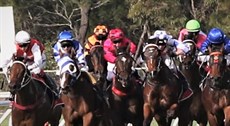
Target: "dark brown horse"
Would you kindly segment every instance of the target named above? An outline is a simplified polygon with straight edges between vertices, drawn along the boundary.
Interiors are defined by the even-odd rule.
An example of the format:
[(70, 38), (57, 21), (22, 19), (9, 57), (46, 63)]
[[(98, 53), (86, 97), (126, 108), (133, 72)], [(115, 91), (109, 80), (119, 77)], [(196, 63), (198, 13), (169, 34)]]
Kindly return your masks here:
[(204, 84), (205, 84), (204, 90), (202, 94), (202, 101), (204, 105), (207, 112), (208, 119), (210, 126), (230, 126), (230, 84), (230, 80), (229, 75), (230, 77), (230, 72), (226, 65), (226, 61), (224, 57), (224, 47), (223, 45), (215, 46), (213, 45), (209, 47), (209, 62), (208, 60), (210, 70)]
[(9, 87), (10, 91), (15, 97), (12, 103), (12, 120), (13, 126), (42, 126), (47, 122), (48, 122), (53, 126), (58, 126), (59, 124), (59, 120), (61, 117), (61, 107), (55, 107), (54, 109), (54, 96), (51, 92), (44, 83), (32, 77), (32, 75), (23, 62), (15, 60), (16, 61), (13, 61), (12, 65), (9, 70)]
[(158, 45), (154, 44), (147, 44), (144, 48), (143, 50), (144, 54), (144, 60), (146, 64), (146, 68), (147, 76), (145, 83), (143, 94), (144, 96), (144, 102), (143, 111), (144, 117), (143, 126), (149, 126), (151, 122), (153, 117), (154, 117), (157, 122), (159, 126), (169, 126), (171, 123), (172, 119), (176, 117), (177, 116), (179, 117), (179, 126), (184, 126), (188, 125), (189, 121), (188, 116), (177, 115), (177, 111), (178, 109), (186, 111), (186, 105), (188, 100), (181, 102), (180, 104), (178, 103), (180, 94), (181, 94), (181, 84), (179, 84), (179, 80), (178, 79), (166, 65), (163, 60), (163, 50), (160, 49)]
[(142, 125), (143, 117), (142, 110), (143, 102), (142, 91), (142, 87), (134, 80), (136, 80), (132, 75), (132, 65), (134, 60), (130, 55), (129, 53), (122, 51), (118, 51), (117, 56), (115, 63), (115, 76), (113, 79), (110, 99), (109, 99), (111, 104), (112, 114), (114, 121), (114, 125), (117, 126), (124, 126), (130, 124), (134, 126), (140, 126)]
[[(99, 123), (101, 123), (101, 119), (103, 114), (104, 107), (107, 105), (103, 105), (102, 99), (99, 99), (99, 98), (92, 82), (88, 73), (84, 71), (81, 71), (80, 69), (74, 60), (68, 56), (65, 56), (60, 59), (59, 63), (59, 67), (61, 71), (60, 80), (60, 85), (62, 89), (63, 94), (62, 95), (62, 99), (65, 104), (64, 108), (63, 109), (63, 116), (65, 121), (65, 125), (68, 126), (77, 126), (81, 125), (86, 126), (99, 126)], [(111, 125), (109, 124), (103, 124), (106, 125)], [(107, 118), (109, 118), (108, 115)]]
[(104, 91), (106, 90), (107, 86), (106, 82), (107, 70), (107, 62), (104, 58), (104, 53), (103, 46), (98, 43), (99, 44), (94, 45), (90, 50), (90, 54), (91, 60), (93, 67), (93, 74), (95, 77), (97, 81), (97, 83), (96, 83), (99, 88), (100, 89)]
[[(182, 56), (180, 56), (179, 60), (180, 62), (179, 67), (182, 73), (183, 73), (187, 80), (190, 85), (190, 86), (194, 93), (192, 98), (192, 102), (189, 108), (189, 110), (187, 110), (186, 114), (190, 115), (191, 122), (194, 120), (196, 120), (199, 125), (202, 126), (206, 126), (207, 124), (207, 117), (206, 112), (203, 105), (201, 101), (201, 90), (199, 86), (202, 79), (202, 77), (200, 74), (200, 70), (199, 66), (196, 61), (197, 57), (197, 55), (196, 55), (198, 50), (196, 46), (196, 43), (192, 40), (186, 40), (182, 42), (188, 46), (190, 50), (186, 55)], [(184, 113), (183, 111), (182, 113)]]

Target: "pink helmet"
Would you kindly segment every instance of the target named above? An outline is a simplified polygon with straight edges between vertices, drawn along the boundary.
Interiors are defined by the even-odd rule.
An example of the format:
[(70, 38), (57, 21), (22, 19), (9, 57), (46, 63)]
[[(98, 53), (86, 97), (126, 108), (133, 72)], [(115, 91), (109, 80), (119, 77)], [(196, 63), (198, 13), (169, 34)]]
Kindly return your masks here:
[(124, 34), (122, 30), (118, 28), (114, 29), (111, 29), (109, 33), (109, 38), (112, 40), (110, 41), (117, 42), (118, 42), (124, 38)]

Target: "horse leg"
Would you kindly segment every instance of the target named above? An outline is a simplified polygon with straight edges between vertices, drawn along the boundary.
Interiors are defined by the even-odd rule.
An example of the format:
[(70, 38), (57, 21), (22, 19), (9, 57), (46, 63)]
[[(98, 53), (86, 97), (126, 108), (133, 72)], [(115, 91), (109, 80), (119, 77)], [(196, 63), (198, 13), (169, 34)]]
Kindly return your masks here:
[(82, 119), (83, 119), (83, 126), (91, 126), (95, 125), (93, 121), (93, 118), (94, 116), (92, 112), (88, 112), (90, 113), (85, 114)]
[(153, 114), (150, 107), (149, 103), (144, 103), (143, 108), (143, 116), (144, 114), (143, 126), (149, 126), (152, 120), (152, 116), (151, 115)]
[(225, 122), (225, 126), (230, 126), (230, 106), (229, 106), (225, 108), (224, 108)]

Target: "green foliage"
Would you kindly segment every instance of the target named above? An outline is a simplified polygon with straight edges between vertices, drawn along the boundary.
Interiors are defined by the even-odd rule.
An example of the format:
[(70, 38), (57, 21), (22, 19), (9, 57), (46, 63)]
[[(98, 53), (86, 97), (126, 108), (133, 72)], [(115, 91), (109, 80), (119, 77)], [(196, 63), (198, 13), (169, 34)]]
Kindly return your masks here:
[(54, 59), (53, 54), (52, 45), (53, 47), (54, 42), (46, 42), (45, 45), (45, 49), (46, 53), (47, 61), (45, 68), (45, 69), (52, 70), (56, 70), (57, 66), (57, 64)]
[[(58, 24), (70, 23), (72, 27), (78, 31), (82, 27), (86, 27), (80, 25), (81, 14), (81, 9), (85, 7), (92, 7), (89, 14), (89, 28), (87, 24), (87, 37), (91, 35), (95, 26), (99, 24), (104, 24), (111, 28), (119, 27), (123, 29), (128, 37), (135, 42), (138, 41), (143, 31), (143, 26), (147, 20), (148, 22), (149, 32), (152, 33), (158, 29), (164, 29), (171, 33), (172, 35), (177, 36), (180, 28), (184, 27), (186, 21), (192, 18), (195, 18), (201, 21), (201, 27), (206, 31), (213, 27), (220, 27), (226, 32), (230, 31), (230, 25), (229, 21), (230, 17), (228, 13), (229, 11), (230, 1), (228, 0), (180, 0), (124, 0), (62, 0), (65, 6), (60, 6), (63, 4), (58, 0), (2, 0), (0, 3), (1, 6), (14, 6), (14, 11), (15, 27), (16, 31), (23, 29), (29, 31), (33, 37), (37, 38), (45, 44), (48, 57), (47, 69), (55, 69), (55, 64), (52, 58), (52, 53), (51, 46), (60, 30), (70, 27), (66, 25), (48, 27), (37, 25), (37, 23), (51, 24), (60, 23)], [(68, 16), (73, 10), (74, 8), (75, 10), (73, 14), (74, 16), (70, 19), (71, 23), (64, 18), (51, 13), (55, 10), (61, 13), (65, 12)], [(109, 1), (105, 4), (98, 7), (93, 5), (99, 5), (105, 1)]]

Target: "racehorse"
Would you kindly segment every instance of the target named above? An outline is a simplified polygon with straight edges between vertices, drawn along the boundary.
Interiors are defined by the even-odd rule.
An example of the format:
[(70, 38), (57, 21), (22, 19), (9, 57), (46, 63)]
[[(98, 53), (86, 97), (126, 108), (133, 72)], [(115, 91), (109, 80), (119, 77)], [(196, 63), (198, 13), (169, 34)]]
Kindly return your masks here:
[(157, 122), (159, 126), (170, 126), (172, 119), (176, 117), (177, 116), (179, 117), (179, 126), (184, 126), (188, 125), (189, 121), (188, 116), (186, 115), (177, 115), (177, 109), (178, 111), (180, 109), (185, 112), (187, 108), (186, 108), (184, 103), (183, 102), (187, 103), (188, 100), (181, 102), (180, 104), (178, 103), (180, 94), (181, 94), (181, 87), (178, 79), (168, 67), (163, 60), (163, 53), (164, 53), (158, 45), (154, 44), (151, 43), (146, 45), (143, 50), (144, 56), (143, 54), (146, 67), (147, 77), (145, 81), (144, 91), (143, 92), (144, 102), (143, 111), (144, 117), (143, 126), (149, 126), (151, 122), (153, 117), (154, 117)]
[(11, 93), (14, 97), (13, 101), (12, 102), (12, 122), (13, 126), (41, 126), (46, 125), (48, 121), (51, 126), (58, 126), (59, 124), (59, 120), (61, 117), (61, 108), (60, 106), (54, 107), (54, 96), (50, 89), (42, 82), (39, 80), (33, 77), (33, 76), (27, 68), (25, 63), (20, 60), (15, 59), (12, 64), (9, 70), (9, 85), (8, 85)]
[[(207, 124), (207, 117), (206, 112), (203, 105), (201, 101), (201, 94), (202, 92), (199, 86), (200, 83), (202, 79), (202, 77), (200, 74), (199, 66), (196, 61), (197, 57), (197, 55), (196, 55), (198, 50), (196, 46), (196, 43), (192, 40), (186, 39), (188, 40), (184, 40), (183, 43), (186, 44), (190, 51), (183, 56), (179, 56), (179, 67), (181, 72), (183, 73), (187, 80), (190, 85), (190, 86), (194, 93), (192, 98), (192, 102), (189, 109), (186, 114), (191, 114), (190, 116), (191, 122), (194, 120), (196, 120), (199, 125), (202, 126), (206, 126)], [(184, 113), (183, 111), (182, 113)]]
[(96, 43), (90, 50), (89, 52), (90, 54), (91, 60), (93, 67), (93, 76), (94, 74), (97, 80), (97, 83), (96, 84), (99, 88), (100, 89), (104, 91), (106, 90), (107, 86), (106, 82), (107, 70), (107, 63), (105, 59), (104, 58), (104, 52), (103, 47), (100, 43)]
[(229, 85), (230, 79), (229, 80), (230, 72), (226, 65), (226, 61), (224, 55), (224, 44), (216, 46), (214, 45), (209, 46), (208, 50), (209, 54), (210, 57), (208, 62), (210, 71), (209, 70), (208, 75), (204, 83), (205, 85), (202, 95), (202, 101), (204, 105), (207, 112), (208, 119), (210, 126), (230, 126), (230, 89)]
[(111, 106), (114, 124), (116, 126), (122, 126), (126, 125), (131, 124), (134, 126), (140, 126), (142, 125), (143, 117), (142, 110), (143, 102), (142, 91), (142, 87), (136, 82), (136, 78), (132, 75), (132, 65), (134, 60), (128, 52), (130, 48), (127, 48), (126, 51), (116, 49), (117, 59), (116, 57), (114, 72), (115, 70), (115, 77), (113, 78), (111, 92), (110, 98), (109, 98)]
[(104, 107), (102, 100), (100, 99), (99, 98), (90, 78), (89, 74), (85, 71), (80, 70), (72, 55), (69, 56), (65, 55), (67, 56), (62, 56), (58, 64), (61, 71), (60, 78), (60, 86), (62, 90), (62, 99), (65, 105), (63, 109), (63, 116), (65, 121), (65, 125), (68, 126), (80, 126), (78, 125), (89, 126), (109, 125), (111, 124), (102, 124), (100, 119), (103, 118), (103, 112), (104, 108), (106, 105)]

